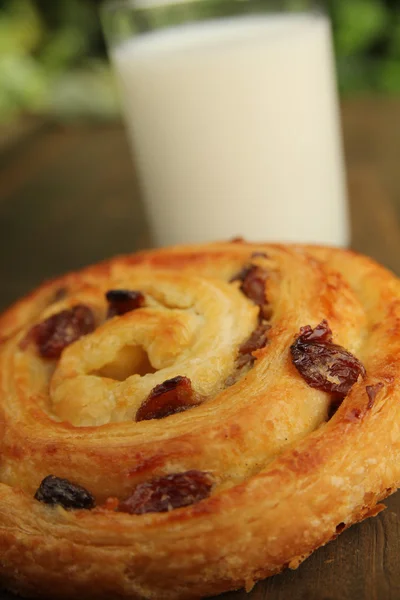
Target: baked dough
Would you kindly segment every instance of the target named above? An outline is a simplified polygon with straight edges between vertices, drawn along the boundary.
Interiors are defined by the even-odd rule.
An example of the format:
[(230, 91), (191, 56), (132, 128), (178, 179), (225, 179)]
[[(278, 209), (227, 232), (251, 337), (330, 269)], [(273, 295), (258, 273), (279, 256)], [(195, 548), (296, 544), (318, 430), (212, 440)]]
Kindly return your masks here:
[[(0, 581), (9, 589), (28, 596), (95, 599), (126, 598), (191, 599), (245, 587), (249, 591), (255, 582), (288, 567), (296, 568), (311, 552), (335, 537), (343, 529), (382, 510), (379, 501), (400, 486), (400, 281), (367, 257), (345, 250), (294, 245), (251, 244), (240, 241), (155, 250), (113, 259), (47, 283), (11, 307), (0, 320)], [(84, 487), (94, 500), (83, 508), (45, 501), (37, 489), (49, 474)], [(332, 341), (321, 339), (326, 361), (314, 356), (308, 364), (307, 341), (301, 347), (300, 336), (313, 335), (323, 321), (332, 330)], [(132, 290), (137, 304), (129, 310), (105, 299), (110, 289), (118, 301), (119, 290)], [(160, 487), (159, 501), (165, 507), (153, 509), (136, 497)], [(346, 392), (338, 394), (335, 387), (353, 370), (352, 358), (360, 366)], [(179, 474), (184, 500), (176, 509), (172, 498)], [(333, 385), (333, 392), (312, 386), (313, 373)], [(295, 364), (293, 346), (297, 342), (303, 367)], [(83, 335), (74, 336), (77, 321)], [(161, 490), (167, 480), (170, 492)]]

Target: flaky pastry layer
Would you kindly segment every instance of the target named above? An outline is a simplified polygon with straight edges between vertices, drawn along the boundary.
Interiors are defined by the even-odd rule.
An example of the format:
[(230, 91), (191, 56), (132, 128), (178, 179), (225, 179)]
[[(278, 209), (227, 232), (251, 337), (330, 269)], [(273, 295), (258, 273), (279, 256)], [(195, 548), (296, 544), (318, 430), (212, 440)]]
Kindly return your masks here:
[[(54, 598), (133, 598), (193, 599), (245, 587), (288, 566), (294, 568), (313, 551), (353, 523), (380, 512), (379, 501), (400, 486), (400, 281), (370, 259), (349, 251), (311, 246), (252, 244), (239, 241), (148, 251), (116, 258), (48, 282), (9, 309), (0, 320), (0, 580), (9, 588), (26, 595)], [(324, 320), (328, 322), (335, 342), (357, 357), (365, 367), (366, 377), (359, 377), (332, 417), (332, 394), (310, 386), (293, 364), (290, 348), (303, 326), (315, 327)], [(110, 498), (127, 499), (136, 485), (160, 477), (193, 470), (209, 473), (214, 482), (210, 495), (197, 503), (163, 512), (129, 514), (114, 509)], [(28, 334), (39, 323), (78, 304), (89, 307), (95, 317), (96, 329), (69, 344), (57, 359), (43, 357)], [(187, 410), (161, 418), (135, 421), (138, 410), (157, 385), (179, 376), (189, 378), (199, 403)], [(238, 351), (258, 325), (260, 307), (245, 293), (235, 275), (252, 264), (268, 275), (265, 281), (265, 302), (268, 307), (268, 343), (253, 352), (254, 358), (242, 371), (237, 367)], [(82, 485), (93, 494), (97, 506), (90, 510), (70, 510), (33, 499), (41, 482), (49, 473)], [(146, 299), (145, 305), (108, 319), (105, 293), (117, 289), (140, 290)]]

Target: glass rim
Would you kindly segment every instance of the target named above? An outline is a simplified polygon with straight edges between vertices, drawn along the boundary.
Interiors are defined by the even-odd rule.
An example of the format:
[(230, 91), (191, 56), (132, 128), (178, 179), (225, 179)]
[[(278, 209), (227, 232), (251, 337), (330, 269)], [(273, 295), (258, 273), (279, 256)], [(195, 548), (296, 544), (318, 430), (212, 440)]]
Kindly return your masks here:
[(106, 43), (109, 48), (113, 48), (129, 38), (144, 35), (156, 30), (169, 29), (187, 24), (204, 22), (255, 15), (277, 15), (296, 14), (300, 16), (312, 15), (316, 17), (327, 17), (326, 11), (322, 4), (322, 0), (302, 0), (301, 4), (288, 0), (159, 0), (104, 0), (99, 8), (99, 16)]

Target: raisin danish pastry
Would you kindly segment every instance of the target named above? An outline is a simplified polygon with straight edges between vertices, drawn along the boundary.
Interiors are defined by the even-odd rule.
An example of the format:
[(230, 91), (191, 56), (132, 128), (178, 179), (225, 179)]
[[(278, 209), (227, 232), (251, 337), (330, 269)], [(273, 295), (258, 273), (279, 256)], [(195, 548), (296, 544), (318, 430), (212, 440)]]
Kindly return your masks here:
[(394, 276), (368, 258), (344, 250), (294, 245), (250, 244), (240, 241), (170, 248), (120, 257), (49, 282), (9, 309), (0, 319), (0, 583), (24, 595), (58, 598), (191, 599), (245, 587), (288, 566), (294, 568), (312, 552), (352, 524), (381, 511), (380, 501), (400, 485), (400, 283)]

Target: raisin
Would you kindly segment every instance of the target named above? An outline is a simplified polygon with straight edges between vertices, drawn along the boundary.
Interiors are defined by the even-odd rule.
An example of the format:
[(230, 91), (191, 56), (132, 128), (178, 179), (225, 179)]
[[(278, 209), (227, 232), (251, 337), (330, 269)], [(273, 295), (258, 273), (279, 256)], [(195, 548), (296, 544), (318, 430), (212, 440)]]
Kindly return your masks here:
[(166, 512), (178, 508), (194, 504), (208, 497), (211, 491), (213, 484), (210, 474), (201, 471), (193, 470), (188, 471), (155, 478), (150, 481), (138, 484), (134, 489), (132, 494), (127, 500), (123, 501), (119, 504), (118, 511), (133, 514), (142, 514), (152, 512)]
[(356, 357), (339, 345), (332, 343), (332, 332), (324, 319), (314, 330), (309, 326), (300, 328), (300, 334), (290, 348), (293, 364), (305, 380), (310, 386), (342, 397), (346, 396), (361, 374), (363, 378), (366, 373), (364, 366)]
[(300, 328), (300, 335), (298, 339), (301, 343), (309, 342), (313, 342), (328, 343), (332, 342), (332, 332), (325, 318), (322, 322), (313, 329), (309, 325)]
[(83, 305), (77, 305), (69, 310), (64, 310), (51, 316), (33, 327), (28, 333), (20, 346), (23, 347), (32, 340), (36, 343), (38, 349), (41, 356), (45, 358), (55, 359), (59, 358), (63, 350), (69, 345), (95, 329), (95, 320), (91, 309)]
[(255, 359), (252, 353), (257, 350), (263, 348), (267, 342), (267, 334), (271, 326), (264, 322), (261, 322), (246, 341), (240, 346), (238, 351), (239, 355), (236, 361), (237, 368), (241, 368), (246, 365), (254, 363)]
[(106, 294), (106, 298), (109, 304), (107, 316), (109, 318), (117, 315), (119, 316), (143, 306), (145, 299), (143, 293), (135, 290), (116, 289), (114, 290), (109, 290)]
[(60, 478), (53, 475), (50, 475), (44, 478), (35, 494), (34, 498), (41, 502), (52, 505), (60, 505), (67, 509), (91, 509), (95, 507), (95, 501), (93, 496), (84, 487), (70, 482), (69, 480)]
[(268, 272), (264, 269), (256, 265), (251, 265), (243, 268), (241, 271), (231, 278), (230, 282), (237, 281), (242, 281), (240, 288), (243, 293), (247, 297), (260, 307), (260, 317), (262, 318), (269, 319), (271, 315), (267, 303), (265, 291), (266, 284), (268, 277)]
[(265, 286), (268, 276), (266, 271), (260, 267), (256, 266), (252, 266), (243, 281), (241, 287), (241, 289), (245, 295), (253, 301), (256, 305), (262, 306), (265, 302)]
[(370, 409), (372, 408), (377, 394), (383, 388), (383, 384), (382, 382), (378, 382), (377, 384), (366, 386), (366, 392), (368, 396), (368, 401), (367, 408)]
[(148, 396), (139, 408), (136, 415), (136, 421), (159, 419), (184, 411), (200, 404), (200, 398), (193, 390), (190, 379), (186, 377), (178, 376), (171, 379), (167, 380), (153, 388)]

